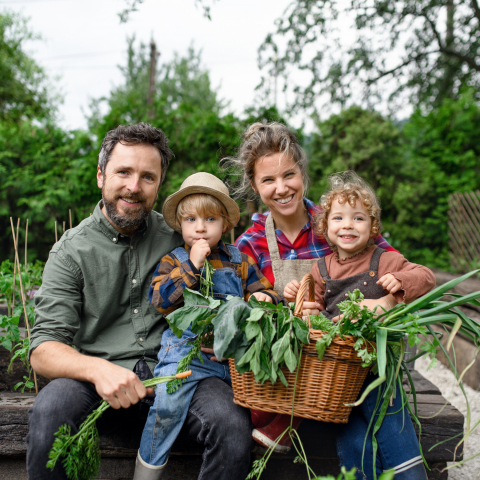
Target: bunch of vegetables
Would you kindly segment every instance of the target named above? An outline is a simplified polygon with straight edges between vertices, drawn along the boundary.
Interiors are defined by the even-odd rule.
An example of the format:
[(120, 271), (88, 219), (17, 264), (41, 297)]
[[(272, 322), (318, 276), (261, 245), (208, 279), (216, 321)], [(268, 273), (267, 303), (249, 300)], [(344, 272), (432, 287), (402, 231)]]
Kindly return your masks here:
[[(60, 426), (59, 430), (55, 434), (55, 439), (49, 454), (49, 460), (46, 467), (53, 470), (58, 460), (62, 457), (62, 463), (68, 477), (73, 480), (92, 480), (97, 476), (100, 466), (99, 436), (98, 431), (95, 423), (110, 406), (107, 401), (103, 401), (98, 408), (91, 413), (80, 426), (78, 432), (72, 436), (70, 426), (65, 424)], [(174, 376), (155, 377), (149, 380), (143, 381), (144, 387), (153, 387), (159, 384), (171, 381), (176, 378), (182, 378), (187, 377), (191, 374), (190, 370)]]
[[(205, 265), (206, 272), (200, 280), (200, 291), (184, 289), (184, 306), (174, 311), (166, 317), (172, 331), (180, 338), (184, 330), (190, 327), (192, 332), (197, 335), (192, 341), (192, 346), (190, 351), (179, 364), (177, 374), (188, 368), (196, 356), (202, 360), (200, 347), (210, 335), (213, 329), (214, 335), (213, 348), (216, 358), (235, 358), (237, 370), (241, 373), (252, 371), (257, 382), (262, 383), (269, 379), (273, 384), (279, 379), (284, 385), (288, 385), (281, 369), (285, 366), (293, 373), (299, 362), (301, 345), (309, 343), (309, 327), (299, 318), (294, 316), (290, 308), (281, 304), (277, 306), (271, 303), (259, 301), (252, 295), (247, 303), (240, 297), (229, 296), (225, 301), (214, 299), (211, 287), (212, 267), (207, 261)], [(175, 391), (181, 384), (176, 380), (167, 386), (167, 392)]]

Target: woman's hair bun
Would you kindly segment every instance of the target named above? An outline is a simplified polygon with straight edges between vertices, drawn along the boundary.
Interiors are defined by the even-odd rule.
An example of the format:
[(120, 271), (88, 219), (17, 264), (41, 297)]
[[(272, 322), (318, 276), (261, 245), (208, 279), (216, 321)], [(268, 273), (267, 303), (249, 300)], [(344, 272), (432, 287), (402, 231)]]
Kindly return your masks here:
[(255, 134), (259, 132), (265, 132), (267, 125), (263, 123), (259, 122), (258, 122), (251, 124), (245, 131), (243, 135), (244, 140), (248, 140), (249, 139)]

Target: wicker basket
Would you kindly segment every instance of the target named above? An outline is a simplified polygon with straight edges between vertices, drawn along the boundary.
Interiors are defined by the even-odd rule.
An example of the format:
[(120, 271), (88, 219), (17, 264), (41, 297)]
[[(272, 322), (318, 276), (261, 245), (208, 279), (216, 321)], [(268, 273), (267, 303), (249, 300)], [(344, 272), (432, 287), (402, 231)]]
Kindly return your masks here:
[[(369, 368), (362, 368), (361, 362), (353, 348), (355, 338), (347, 335), (343, 339), (336, 337), (326, 351), (322, 361), (317, 360), (316, 341), (322, 337), (325, 332), (310, 329), (310, 343), (303, 347), (295, 397), (294, 415), (320, 421), (338, 423), (347, 423), (351, 408), (343, 404), (356, 402)], [(263, 385), (256, 383), (253, 373), (248, 372), (241, 375), (236, 371), (234, 359), (229, 360), (235, 403), (247, 408), (285, 414), (292, 414), (292, 398), (296, 373), (290, 373), (286, 367), (282, 370), (288, 382), (287, 388), (279, 380), (274, 384), (267, 380)], [(297, 306), (294, 314), (301, 317), (304, 296), (308, 287), (310, 301), (314, 301), (314, 281), (312, 275), (307, 274), (302, 280), (300, 289), (297, 296)]]

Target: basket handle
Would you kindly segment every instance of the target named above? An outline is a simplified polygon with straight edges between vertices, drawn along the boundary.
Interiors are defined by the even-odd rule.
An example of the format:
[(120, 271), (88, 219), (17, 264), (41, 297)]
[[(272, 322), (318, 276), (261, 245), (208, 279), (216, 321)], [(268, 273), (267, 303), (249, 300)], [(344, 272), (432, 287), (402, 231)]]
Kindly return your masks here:
[(307, 273), (303, 278), (300, 284), (299, 290), (296, 297), (296, 307), (294, 313), (295, 316), (302, 318), (302, 313), (305, 296), (308, 289), (308, 301), (312, 302), (315, 301), (315, 282), (311, 273)]

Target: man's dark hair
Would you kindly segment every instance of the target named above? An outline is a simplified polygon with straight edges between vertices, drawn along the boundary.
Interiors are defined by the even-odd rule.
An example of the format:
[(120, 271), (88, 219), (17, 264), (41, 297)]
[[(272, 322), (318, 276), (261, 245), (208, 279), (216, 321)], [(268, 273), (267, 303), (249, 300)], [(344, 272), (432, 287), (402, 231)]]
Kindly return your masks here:
[(99, 155), (98, 164), (102, 173), (105, 174), (106, 166), (110, 158), (112, 152), (117, 143), (128, 145), (142, 144), (151, 145), (158, 149), (161, 156), (161, 175), (160, 184), (163, 183), (169, 162), (173, 155), (168, 145), (168, 140), (163, 131), (147, 123), (139, 123), (131, 125), (120, 125), (107, 133), (102, 143)]

